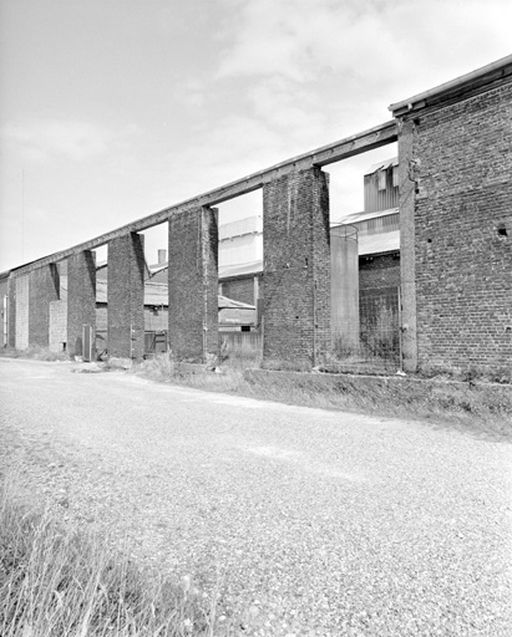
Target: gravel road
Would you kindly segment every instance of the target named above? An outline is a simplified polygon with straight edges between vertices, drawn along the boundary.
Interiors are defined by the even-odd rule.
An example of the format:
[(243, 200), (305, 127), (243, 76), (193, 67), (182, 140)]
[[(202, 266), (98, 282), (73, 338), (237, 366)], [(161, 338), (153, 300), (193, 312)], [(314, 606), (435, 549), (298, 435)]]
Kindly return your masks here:
[(0, 359), (1, 465), (24, 465), (24, 487), (59, 504), (63, 516), (79, 519), (84, 526), (107, 526), (127, 541), (134, 555), (150, 565), (160, 564), (179, 578), (190, 573), (201, 588), (210, 593), (216, 581), (220, 583), (222, 612), (243, 617), (245, 630), (239, 634), (340, 636), (465, 635), (507, 636), (511, 634), (512, 568), (512, 446), (421, 423), (292, 406), (155, 383), (124, 373), (72, 374), (73, 364)]

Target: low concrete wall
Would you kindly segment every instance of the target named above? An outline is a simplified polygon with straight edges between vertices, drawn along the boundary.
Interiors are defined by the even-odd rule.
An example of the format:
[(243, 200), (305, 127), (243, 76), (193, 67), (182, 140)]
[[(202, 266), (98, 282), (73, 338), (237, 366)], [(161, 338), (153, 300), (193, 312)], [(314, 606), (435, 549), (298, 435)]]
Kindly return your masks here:
[(374, 401), (377, 406), (381, 395), (391, 396), (397, 405), (420, 402), (429, 398), (433, 400), (442, 395), (442, 401), (446, 401), (446, 408), (465, 409), (469, 389), (474, 397), (481, 399), (483, 408), (487, 406), (492, 410), (494, 405), (498, 405), (502, 414), (512, 414), (512, 384), (507, 384), (476, 382), (469, 383), (460, 381), (425, 379), (413, 376), (383, 376), (279, 371), (256, 369), (249, 369), (244, 372), (245, 379), (249, 382), (257, 382), (260, 387), (268, 385), (271, 389), (277, 382), (282, 389), (298, 390), (307, 395), (336, 393), (354, 396), (361, 395), (368, 402)]

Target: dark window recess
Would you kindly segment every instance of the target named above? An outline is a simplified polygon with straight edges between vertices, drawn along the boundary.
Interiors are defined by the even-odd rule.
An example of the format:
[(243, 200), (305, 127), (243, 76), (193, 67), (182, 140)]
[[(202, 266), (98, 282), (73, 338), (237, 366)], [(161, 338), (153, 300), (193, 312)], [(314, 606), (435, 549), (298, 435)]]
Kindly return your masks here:
[(503, 224), (499, 224), (497, 227), (497, 232), (499, 236), (503, 236), (506, 237), (508, 236), (508, 232), (506, 227), (504, 223)]

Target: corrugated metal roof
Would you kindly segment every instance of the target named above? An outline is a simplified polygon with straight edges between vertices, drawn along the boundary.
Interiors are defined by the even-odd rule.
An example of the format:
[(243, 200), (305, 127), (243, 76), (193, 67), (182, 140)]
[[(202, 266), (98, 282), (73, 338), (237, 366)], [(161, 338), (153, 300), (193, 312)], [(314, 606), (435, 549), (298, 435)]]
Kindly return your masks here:
[(157, 273), (168, 268), (168, 262), (164, 262), (166, 263), (154, 264), (156, 265), (150, 265), (149, 268), (151, 275), (152, 276)]
[(363, 255), (376, 254), (386, 252), (396, 251), (400, 249), (400, 235), (398, 230), (389, 232), (373, 234), (360, 235), (358, 239), (358, 254), (362, 256)]
[[(163, 306), (167, 307), (168, 303), (168, 288), (166, 284), (151, 282), (146, 282), (144, 292), (144, 305), (149, 306)], [(219, 309), (226, 309), (224, 308), (247, 310), (255, 310), (255, 306), (250, 304), (234, 300), (222, 295), (218, 295), (218, 301)], [(96, 290), (96, 303), (107, 303), (107, 281), (97, 281)]]
[(221, 241), (249, 234), (253, 234), (262, 233), (263, 226), (262, 215), (254, 215), (249, 217), (248, 217), (231, 222), (219, 225), (219, 238)]
[[(362, 256), (365, 255), (396, 251), (400, 250), (400, 233), (398, 229), (374, 232), (358, 232), (358, 254)], [(338, 226), (351, 225), (358, 227), (358, 225), (370, 220), (389, 216), (399, 214), (399, 208), (390, 208), (392, 209), (370, 212), (361, 212), (348, 215), (342, 219)]]
[(219, 309), (231, 308), (232, 309), (239, 309), (254, 310), (256, 309), (254, 305), (248, 304), (243, 302), (239, 302), (219, 294), (218, 299)]
[(394, 157), (374, 164), (363, 174), (366, 175), (370, 175), (380, 170), (386, 169), (392, 166), (398, 166), (398, 157)]
[[(261, 273), (263, 270), (263, 261), (260, 259), (254, 261), (238, 264), (219, 267), (218, 275), (219, 279), (223, 279), (240, 276), (243, 276)], [(152, 277), (167, 269), (169, 265), (165, 264), (152, 271), (151, 276)]]
[[(164, 306), (168, 306), (168, 289), (166, 284), (145, 281), (144, 290), (144, 305)], [(96, 303), (107, 303), (107, 281), (101, 280), (96, 280)]]
[(353, 213), (346, 216), (340, 219), (335, 225), (358, 224), (356, 223), (399, 213), (399, 208), (391, 208), (384, 210), (369, 212), (364, 212)]
[(263, 271), (263, 260), (254, 260), (256, 261), (247, 262), (243, 264), (238, 264), (226, 266), (219, 266), (219, 279), (223, 279), (238, 276), (256, 274)]

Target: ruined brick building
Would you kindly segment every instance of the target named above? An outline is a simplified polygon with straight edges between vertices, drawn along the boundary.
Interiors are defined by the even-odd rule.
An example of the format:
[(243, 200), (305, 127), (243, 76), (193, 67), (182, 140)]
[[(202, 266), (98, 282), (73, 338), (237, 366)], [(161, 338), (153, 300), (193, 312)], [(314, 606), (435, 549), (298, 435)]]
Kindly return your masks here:
[[(289, 160), (133, 222), (94, 239), (0, 274), (0, 295), (2, 299), (2, 344), (22, 349), (30, 345), (49, 346), (55, 302), (62, 301), (59, 271), (67, 264), (67, 301), (58, 310), (67, 316), (67, 342), (71, 355), (79, 345), (84, 325), (95, 329), (96, 277), (93, 250), (108, 244), (107, 334), (110, 355), (140, 358), (144, 350), (144, 256), (141, 232), (160, 223), (168, 223), (169, 243), (168, 293), (169, 297), (168, 336), (175, 357), (200, 360), (218, 350), (218, 234), (215, 205), (260, 188), (263, 193), (263, 358), (313, 367), (332, 349), (331, 242), (329, 223), (329, 188), (324, 166), (398, 141), (398, 167), (392, 178), (399, 193), (400, 267), (400, 359), (405, 371), (475, 367), (481, 371), (512, 366), (512, 55), (480, 69), (392, 105), (390, 121)], [(366, 276), (374, 276), (368, 266)]]

